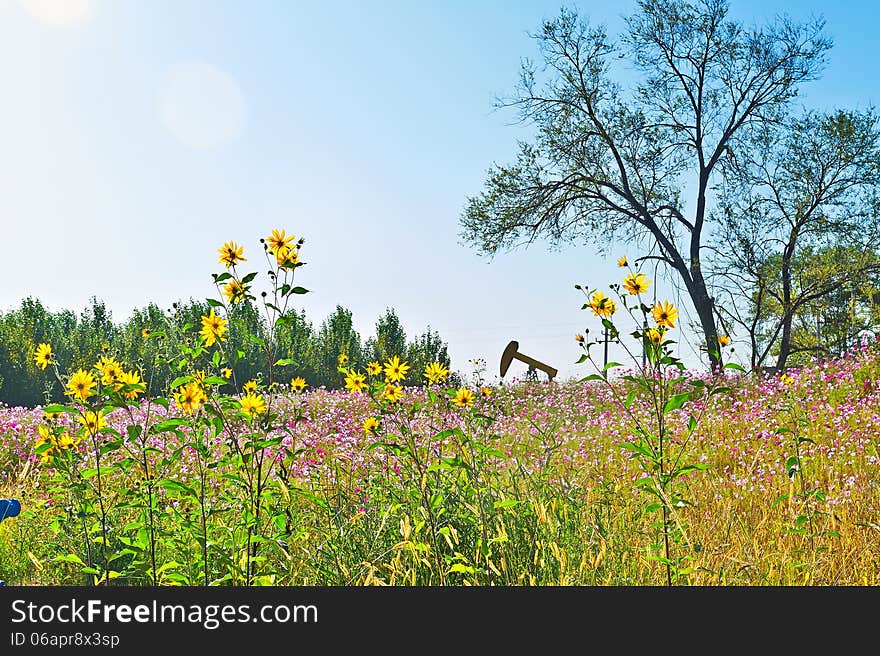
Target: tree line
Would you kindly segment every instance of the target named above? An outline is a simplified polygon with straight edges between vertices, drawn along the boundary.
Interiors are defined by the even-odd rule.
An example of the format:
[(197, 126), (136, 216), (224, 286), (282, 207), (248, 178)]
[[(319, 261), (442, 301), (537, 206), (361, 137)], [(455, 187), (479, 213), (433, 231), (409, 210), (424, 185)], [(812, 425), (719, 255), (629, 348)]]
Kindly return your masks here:
[[(102, 355), (109, 355), (141, 371), (153, 394), (163, 394), (179, 373), (160, 357), (161, 341), (149, 336), (163, 327), (169, 314), (179, 326), (189, 324), (198, 329), (201, 317), (210, 312), (208, 303), (194, 300), (177, 304), (167, 313), (154, 303), (135, 310), (127, 321), (116, 323), (105, 303), (95, 298), (78, 314), (72, 310), (50, 311), (37, 299), (28, 297), (16, 308), (0, 314), (0, 402), (31, 407), (35, 405), (63, 400), (62, 390), (51, 369), (41, 370), (34, 364), (34, 350), (39, 343), (50, 343), (62, 372), (91, 367)], [(383, 362), (396, 354), (411, 364), (405, 385), (423, 385), (425, 381), (422, 375), (428, 362), (438, 361), (449, 368), (450, 362), (446, 344), (430, 326), (421, 334), (409, 339), (394, 308), (388, 308), (376, 322), (374, 334), (363, 340), (354, 327), (352, 311), (338, 305), (332, 314), (315, 327), (303, 311), (292, 311), (276, 331), (277, 354), (282, 358), (293, 362), (274, 368), (275, 379), (286, 384), (294, 377), (303, 377), (309, 386), (335, 389), (345, 384), (338, 370), (340, 354), (344, 354), (352, 365), (364, 368), (369, 361)], [(255, 334), (263, 319), (252, 302), (230, 305), (228, 350), (241, 356), (232, 367), (235, 381), (240, 385), (249, 380), (268, 381), (268, 364), (264, 353), (257, 344), (242, 336), (248, 333)]]

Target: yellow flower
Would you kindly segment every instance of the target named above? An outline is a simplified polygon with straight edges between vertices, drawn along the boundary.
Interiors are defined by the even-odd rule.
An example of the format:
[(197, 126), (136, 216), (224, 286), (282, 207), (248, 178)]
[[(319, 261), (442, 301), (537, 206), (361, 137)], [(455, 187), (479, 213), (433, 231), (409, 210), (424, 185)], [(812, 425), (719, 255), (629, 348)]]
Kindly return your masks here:
[(424, 376), (432, 384), (436, 384), (444, 382), (450, 373), (446, 367), (440, 363), (436, 361), (426, 365)]
[(343, 353), (340, 353), (337, 359), (338, 365), (340, 367), (344, 367), (349, 362), (349, 358), (347, 354)]
[(67, 449), (71, 447), (76, 445), (77, 441), (75, 438), (73, 438), (69, 432), (65, 431), (57, 438), (56, 442), (59, 447), (63, 449)]
[(597, 291), (593, 295), (589, 306), (595, 316), (610, 318), (616, 311), (616, 305), (614, 301), (607, 297), (601, 292)]
[(402, 398), (403, 394), (403, 389), (400, 385), (390, 384), (386, 384), (383, 393), (383, 398), (393, 403), (398, 401)]
[(94, 395), (95, 380), (90, 372), (80, 369), (69, 377), (66, 387), (66, 394), (74, 397), (84, 402), (90, 397)]
[(659, 345), (662, 341), (663, 335), (661, 331), (655, 328), (651, 328), (646, 331), (646, 336), (653, 344)]
[(53, 357), (51, 345), (46, 343), (40, 343), (36, 349), (34, 358), (36, 365), (45, 370), (48, 365), (52, 363)]
[(179, 392), (176, 397), (179, 404), (184, 411), (190, 414), (194, 414), (202, 404), (207, 401), (207, 397), (202, 387), (196, 382), (191, 382), (181, 387)]
[(218, 251), (220, 255), (219, 262), (228, 268), (240, 262), (246, 261), (246, 259), (243, 255), (243, 247), (238, 245), (233, 241), (228, 241)]
[(257, 380), (251, 380), (243, 384), (242, 388), (245, 393), (256, 393), (258, 386)]
[(44, 412), (44, 415), (47, 420), (53, 420), (59, 418), (61, 414), (60, 412)]
[(380, 425), (378, 420), (374, 417), (368, 417), (363, 423), (363, 430), (366, 435), (373, 435)]
[(109, 351), (110, 347), (109, 343), (102, 343), (101, 345), (101, 349), (104, 353), (105, 352)]
[(618, 267), (625, 267), (629, 264), (628, 263), (626, 256), (622, 256), (617, 262)]
[(350, 371), (345, 379), (345, 385), (346, 389), (354, 393), (365, 391), (367, 388), (366, 377), (363, 373), (355, 371)]
[(221, 370), (221, 374), (223, 378), (229, 379), (232, 377), (233, 373), (231, 369), (231, 368), (226, 367)]
[(276, 259), (278, 266), (289, 265), (294, 265), (298, 263), (298, 248), (294, 246), (289, 248), (279, 248), (275, 253)]
[(145, 392), (146, 388), (145, 384), (141, 379), (139, 373), (135, 371), (130, 371), (128, 372), (122, 372), (118, 380), (124, 386), (133, 386), (129, 390), (122, 393), (123, 397), (131, 400), (136, 399), (137, 395)]
[(395, 355), (392, 359), (387, 360), (384, 366), (384, 370), (386, 382), (398, 382), (404, 379), (410, 367), (406, 362), (400, 362), (399, 357)]
[(252, 418), (256, 415), (266, 413), (266, 406), (264, 398), (260, 395), (252, 393), (247, 393), (240, 398), (241, 411), (249, 417)]
[(661, 302), (657, 302), (652, 311), (653, 317), (659, 326), (671, 328), (676, 328), (674, 323), (678, 316), (678, 310), (672, 304), (667, 301), (663, 301)]
[(303, 391), (307, 385), (306, 380), (302, 377), (294, 377), (291, 381), (291, 386), (294, 391), (299, 393)]
[[(38, 429), (39, 436), (35, 442), (34, 445), (35, 450), (47, 443), (54, 445), (55, 441), (48, 427), (40, 425)], [(46, 464), (50, 461), (53, 449), (54, 448), (48, 448), (40, 454), (41, 463)]]
[(223, 292), (230, 303), (236, 303), (242, 301), (246, 298), (246, 289), (238, 279), (233, 279), (223, 287)]
[(474, 398), (472, 391), (466, 388), (461, 388), (456, 393), (452, 401), (457, 407), (466, 407), (472, 405)]
[(780, 380), (784, 385), (788, 386), (793, 385), (795, 381), (792, 377), (785, 374), (782, 374), (784, 375), (780, 376)]
[(112, 357), (102, 356), (99, 361), (95, 366), (100, 371), (102, 375), (101, 381), (103, 385), (113, 385), (117, 382), (123, 371), (120, 363), (113, 358)]
[(575, 337), (576, 342), (583, 344), (585, 339), (584, 335), (580, 334), (576, 334)]
[(382, 371), (382, 367), (380, 363), (375, 361), (371, 361), (367, 366), (367, 373), (371, 376), (375, 376), (380, 375)]
[(212, 308), (208, 316), (202, 316), (201, 319), (202, 326), (200, 334), (204, 340), (206, 346), (212, 346), (218, 340), (222, 340), (223, 336), (227, 330), (227, 323), (225, 319), (216, 315), (213, 308)]
[(636, 295), (644, 293), (648, 290), (649, 285), (651, 281), (642, 273), (630, 273), (623, 279), (623, 288), (631, 295)]
[(150, 330), (146, 328), (142, 328), (141, 333), (142, 338), (145, 339), (149, 338), (151, 334)]
[(480, 389), (480, 393), (484, 399), (489, 399), (492, 394), (492, 389), (488, 387), (483, 387)]
[(288, 250), (290, 247), (290, 243), (294, 241), (295, 237), (294, 235), (286, 236), (285, 230), (281, 230), (273, 229), (271, 234), (265, 239), (270, 253), (275, 254), (279, 251), (284, 250)]
[(730, 342), (731, 340), (729, 336), (725, 335), (721, 335), (717, 338), (720, 346), (723, 347), (727, 346)]
[(102, 412), (98, 412), (86, 411), (84, 415), (78, 418), (78, 421), (83, 424), (88, 431), (90, 435), (96, 435), (100, 430), (106, 426), (106, 421)]

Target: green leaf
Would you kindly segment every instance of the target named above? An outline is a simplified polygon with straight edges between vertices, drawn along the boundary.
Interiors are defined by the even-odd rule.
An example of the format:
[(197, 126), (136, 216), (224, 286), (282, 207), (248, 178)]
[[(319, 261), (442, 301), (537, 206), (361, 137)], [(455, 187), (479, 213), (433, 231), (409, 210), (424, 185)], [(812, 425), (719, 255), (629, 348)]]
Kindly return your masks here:
[(582, 354), (575, 364), (581, 364), (585, 362), (590, 358), (587, 354)]
[(717, 387), (711, 390), (710, 395), (714, 395), (719, 394), (732, 392), (730, 387), (720, 386), (722, 387)]
[(300, 286), (296, 286), (296, 287), (291, 288), (290, 293), (295, 294), (304, 294), (308, 293), (309, 290), (306, 289)]
[(214, 274), (213, 278), (215, 283), (219, 283), (229, 279), (232, 277), (230, 273), (224, 272), (220, 274)]
[(74, 554), (65, 554), (52, 559), (56, 562), (61, 562), (74, 563), (82, 566), (86, 565), (78, 555)]
[(476, 570), (472, 567), (467, 566), (461, 563), (454, 563), (449, 570), (449, 573), (455, 573), (474, 574)]
[(663, 409), (663, 414), (681, 408), (689, 399), (691, 395), (690, 391), (685, 393), (677, 394), (668, 399)]
[(585, 377), (579, 380), (581, 381), (578, 382), (584, 382), (596, 380), (600, 381), (604, 380), (604, 377), (599, 374), (592, 374), (590, 375)]
[(630, 390), (624, 402), (625, 409), (630, 409), (633, 403), (637, 393), (637, 390)]
[(295, 363), (293, 359), (289, 358), (282, 358), (275, 362), (275, 366), (285, 366), (294, 365)]
[[(98, 475), (99, 470), (94, 468), (89, 468), (81, 470), (80, 474), (83, 479), (89, 479), (94, 477)], [(114, 471), (114, 467), (106, 466), (102, 466), (100, 469), (100, 475), (108, 475)]]
[(249, 283), (254, 280), (257, 275), (257, 272), (251, 272), (244, 276), (241, 280), (241, 284), (244, 285)]
[(194, 376), (188, 375), (186, 376), (181, 376), (174, 379), (170, 385), (170, 389), (174, 389), (182, 385), (191, 382)]
[(206, 302), (207, 302), (209, 306), (216, 308), (221, 308), (225, 307), (223, 303), (215, 299), (207, 298), (206, 297)]
[(693, 433), (697, 426), (697, 421), (693, 415), (691, 415), (688, 420), (688, 429), (690, 433)]
[(76, 412), (76, 409), (71, 407), (59, 404), (50, 404), (43, 408), (44, 413), (67, 413)]
[(170, 492), (174, 492), (194, 497), (198, 497), (198, 495), (193, 488), (181, 482), (170, 479), (164, 479), (158, 482), (158, 486), (163, 488)]
[(620, 367), (624, 365), (617, 362), (609, 362), (605, 364), (603, 368), (603, 372), (606, 372), (616, 367)]
[(723, 368), (725, 369), (729, 369), (739, 371), (745, 373), (746, 370), (740, 365), (736, 363), (726, 363)]
[(157, 433), (173, 431), (178, 427), (186, 425), (187, 421), (180, 419), (169, 419), (153, 425), (150, 430), (151, 433)]

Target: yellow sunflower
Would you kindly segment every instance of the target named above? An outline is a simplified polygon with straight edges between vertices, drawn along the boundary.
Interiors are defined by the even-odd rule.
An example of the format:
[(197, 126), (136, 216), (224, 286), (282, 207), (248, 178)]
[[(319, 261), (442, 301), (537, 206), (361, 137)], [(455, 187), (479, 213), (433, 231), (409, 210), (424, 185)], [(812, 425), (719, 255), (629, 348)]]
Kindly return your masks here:
[(34, 358), (36, 365), (45, 370), (48, 365), (52, 363), (53, 357), (51, 345), (47, 343), (41, 343), (36, 347)]
[(95, 393), (95, 379), (91, 373), (80, 369), (70, 376), (66, 385), (66, 394), (84, 402)]
[(350, 371), (345, 378), (345, 385), (346, 389), (353, 393), (363, 392), (367, 389), (366, 376), (364, 373), (356, 371)]
[(228, 241), (218, 250), (220, 257), (219, 262), (227, 268), (241, 262), (246, 261), (246, 259), (243, 255), (243, 246), (238, 245), (233, 241)]
[(266, 406), (264, 398), (260, 395), (252, 393), (248, 393), (240, 397), (241, 411), (249, 417), (252, 418), (258, 415), (266, 412)]
[(387, 382), (399, 382), (404, 379), (411, 366), (405, 362), (401, 362), (398, 356), (395, 355), (392, 359), (387, 360), (384, 366), (385, 377)]
[(204, 341), (205, 345), (210, 347), (218, 340), (222, 340), (224, 335), (227, 330), (227, 321), (221, 317), (215, 314), (213, 307), (208, 316), (202, 316), (201, 319), (202, 326), (200, 334)]
[(382, 397), (386, 400), (393, 403), (399, 401), (403, 395), (403, 389), (401, 386), (389, 383), (385, 385)]
[(291, 386), (294, 391), (298, 393), (303, 391), (306, 388), (307, 384), (303, 377), (294, 377), (291, 381)]
[(236, 303), (242, 301), (246, 298), (246, 289), (239, 280), (232, 278), (223, 288), (223, 293), (227, 298), (230, 303)]
[(79, 416), (78, 420), (88, 431), (90, 435), (96, 435), (102, 428), (106, 427), (106, 421), (104, 415), (100, 412), (86, 411), (83, 416)]
[(474, 400), (473, 392), (467, 388), (461, 388), (456, 393), (452, 401), (457, 407), (466, 407), (472, 405)]
[(378, 428), (380, 424), (378, 420), (374, 417), (369, 417), (362, 423), (363, 430), (366, 435), (373, 435)]
[(196, 381), (182, 386), (176, 398), (178, 403), (186, 413), (193, 414), (198, 410), (201, 405), (207, 401), (207, 397), (202, 387)]
[(146, 389), (145, 383), (141, 379), (139, 373), (135, 371), (130, 371), (128, 372), (122, 372), (118, 379), (119, 383), (124, 386), (131, 386), (131, 389), (123, 393), (123, 397), (133, 401), (140, 393), (144, 393)]
[(675, 328), (675, 323), (674, 323), (678, 316), (678, 310), (672, 304), (667, 301), (663, 301), (661, 302), (657, 302), (652, 311), (653, 318), (659, 326), (670, 328)]
[(649, 285), (651, 281), (642, 273), (631, 273), (623, 278), (623, 288), (631, 295), (636, 295), (644, 293), (648, 290)]
[(598, 291), (594, 293), (588, 306), (590, 307), (594, 315), (602, 317), (609, 318), (616, 312), (616, 305), (614, 301), (606, 296), (601, 292)]
[(450, 372), (446, 367), (438, 362), (436, 361), (426, 365), (424, 376), (432, 384), (436, 384), (444, 382), (448, 376)]
[(295, 237), (294, 235), (287, 236), (285, 230), (281, 230), (273, 229), (270, 235), (266, 239), (267, 246), (270, 253), (275, 254), (279, 251), (290, 249), (290, 244), (294, 241)]

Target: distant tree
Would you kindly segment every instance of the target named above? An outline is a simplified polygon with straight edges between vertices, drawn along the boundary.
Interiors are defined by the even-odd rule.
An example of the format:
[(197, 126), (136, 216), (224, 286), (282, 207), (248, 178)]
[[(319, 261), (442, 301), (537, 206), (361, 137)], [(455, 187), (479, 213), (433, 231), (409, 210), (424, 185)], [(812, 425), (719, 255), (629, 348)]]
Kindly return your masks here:
[(426, 385), (426, 380), (423, 375), (427, 364), (437, 361), (450, 369), (451, 365), (446, 343), (441, 338), (437, 331), (432, 331), (429, 325), (426, 331), (408, 344), (406, 351), (406, 358), (411, 366), (406, 382), (410, 385)]
[(291, 378), (298, 376), (303, 377), (309, 385), (313, 385), (318, 377), (316, 345), (316, 334), (303, 309), (298, 314), (295, 310), (289, 312), (282, 328), (279, 329), (277, 338), (279, 354), (281, 358), (293, 360), (294, 364), (282, 368), (278, 375), (281, 382), (289, 382)]
[(378, 320), (375, 326), (375, 335), (367, 339), (364, 348), (364, 359), (382, 362), (396, 355), (402, 358), (406, 358), (407, 344), (407, 337), (394, 308), (387, 308), (385, 312)]
[(360, 337), (353, 327), (352, 312), (338, 304), (335, 310), (321, 325), (317, 333), (315, 349), (316, 379), (315, 386), (339, 387), (343, 378), (338, 371), (338, 359), (340, 355), (346, 355), (350, 363), (359, 363), (363, 361)]
[[(629, 242), (657, 248), (655, 256), (681, 281), (695, 309), (707, 345), (717, 344), (716, 307), (708, 288), (703, 256), (706, 243), (713, 243), (711, 188), (731, 175), (733, 158), (747, 156), (751, 131), (784, 118), (800, 84), (818, 76), (831, 45), (820, 19), (801, 24), (781, 17), (765, 28), (749, 28), (729, 17), (726, 0), (640, 0), (638, 11), (627, 19), (627, 32), (616, 42), (609, 41), (603, 28), (592, 27), (570, 9), (544, 24), (536, 36), (543, 62), (523, 61), (518, 89), (512, 98), (499, 101), (499, 106), (517, 108), (522, 121), (535, 126), (535, 138), (521, 143), (515, 163), (490, 168), (482, 194), (468, 199), (461, 221), (463, 239), (487, 255), (544, 237), (554, 244), (587, 243), (607, 247)], [(613, 62), (623, 59), (641, 76), (628, 93), (612, 79)], [(681, 199), (686, 190), (694, 195), (695, 205), (688, 210)], [(708, 351), (712, 367), (720, 363), (717, 351)]]
[[(804, 364), (808, 359), (838, 354), (854, 343), (860, 333), (877, 331), (880, 320), (875, 302), (880, 278), (880, 258), (876, 253), (851, 246), (829, 246), (821, 249), (801, 248), (786, 262), (780, 252), (769, 255), (758, 266), (743, 268), (747, 275), (739, 275), (736, 280), (741, 287), (735, 291), (725, 290), (734, 298), (728, 305), (720, 304), (724, 309), (724, 319), (748, 339), (751, 368), (767, 366), (770, 357), (776, 358), (772, 365), (779, 370), (791, 364)], [(787, 292), (782, 275), (783, 266), (787, 271)], [(750, 288), (751, 296), (745, 296)]]
[(776, 358), (775, 367), (783, 369), (794, 349), (808, 348), (795, 345), (794, 328), (809, 308), (825, 308), (824, 312), (835, 312), (834, 301), (842, 286), (854, 289), (877, 275), (880, 243), (880, 200), (876, 189), (880, 179), (880, 136), (877, 113), (872, 110), (861, 112), (808, 113), (787, 123), (765, 126), (754, 133), (750, 147), (730, 165), (736, 172), (720, 190), (719, 223), (721, 229), (714, 250), (717, 296), (723, 300), (718, 305), (726, 320), (744, 330), (752, 343), (752, 366), (762, 366), (771, 352)]

